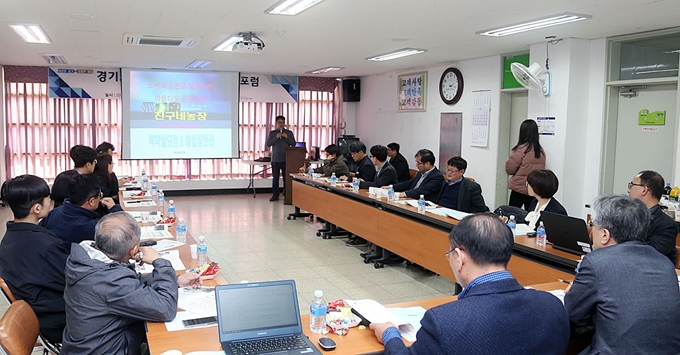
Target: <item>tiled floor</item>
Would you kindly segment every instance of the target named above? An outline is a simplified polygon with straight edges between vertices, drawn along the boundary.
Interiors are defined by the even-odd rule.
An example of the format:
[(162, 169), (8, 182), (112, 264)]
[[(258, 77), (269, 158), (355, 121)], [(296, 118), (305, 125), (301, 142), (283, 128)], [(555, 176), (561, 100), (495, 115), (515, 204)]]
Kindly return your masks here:
[[(199, 235), (205, 235), (209, 246), (209, 257), (220, 264), (222, 274), (229, 283), (236, 283), (243, 280), (256, 281), (283, 279), (294, 279), (297, 284), (301, 313), (307, 313), (314, 289), (323, 289), (325, 300), (371, 298), (384, 304), (451, 295), (453, 291), (453, 283), (439, 276), (432, 275), (401, 265), (375, 269), (372, 264), (364, 264), (358, 254), (363, 250), (345, 246), (345, 239), (325, 240), (315, 235), (320, 225), (306, 219), (286, 220), (287, 214), (293, 212), (293, 206), (284, 206), (282, 201), (269, 203), (269, 195), (262, 194), (254, 198), (250, 195), (229, 195), (174, 197), (178, 216), (184, 217), (190, 233), (197, 239)], [(1, 226), (0, 235), (4, 235), (6, 221), (12, 218), (11, 211), (6, 207), (0, 209)], [(5, 302), (0, 302), (3, 307), (0, 312), (4, 313)]]

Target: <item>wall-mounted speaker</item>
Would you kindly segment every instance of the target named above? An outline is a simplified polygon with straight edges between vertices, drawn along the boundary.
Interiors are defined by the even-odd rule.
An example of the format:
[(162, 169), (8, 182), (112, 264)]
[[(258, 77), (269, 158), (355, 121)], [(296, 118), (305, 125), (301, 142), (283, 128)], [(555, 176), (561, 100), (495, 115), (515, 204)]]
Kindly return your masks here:
[(343, 102), (360, 102), (360, 79), (343, 79), (342, 83), (343, 93)]

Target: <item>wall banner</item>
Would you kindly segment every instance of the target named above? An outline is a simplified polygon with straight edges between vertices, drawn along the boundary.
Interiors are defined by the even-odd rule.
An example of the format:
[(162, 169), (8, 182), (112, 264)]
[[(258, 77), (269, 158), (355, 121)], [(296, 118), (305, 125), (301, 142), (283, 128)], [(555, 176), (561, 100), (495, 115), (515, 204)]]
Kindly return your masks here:
[(250, 74), (240, 73), (240, 101), (245, 102), (261, 102), (284, 103), (296, 103), (298, 99), (298, 76), (272, 75)]
[(114, 98), (121, 98), (121, 74), (119, 68), (111, 68), (107, 69), (95, 68), (48, 68), (49, 97), (54, 98), (93, 98), (97, 99)]

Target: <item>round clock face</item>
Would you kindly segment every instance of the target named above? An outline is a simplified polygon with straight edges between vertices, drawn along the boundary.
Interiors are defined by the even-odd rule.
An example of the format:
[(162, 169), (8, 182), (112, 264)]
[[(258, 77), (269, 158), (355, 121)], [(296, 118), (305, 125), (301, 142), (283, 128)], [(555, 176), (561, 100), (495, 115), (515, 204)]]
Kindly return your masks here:
[(446, 104), (451, 105), (457, 103), (462, 95), (463, 87), (463, 78), (461, 73), (458, 69), (454, 68), (449, 68), (444, 71), (440, 80), (440, 85), (439, 89), (441, 98)]

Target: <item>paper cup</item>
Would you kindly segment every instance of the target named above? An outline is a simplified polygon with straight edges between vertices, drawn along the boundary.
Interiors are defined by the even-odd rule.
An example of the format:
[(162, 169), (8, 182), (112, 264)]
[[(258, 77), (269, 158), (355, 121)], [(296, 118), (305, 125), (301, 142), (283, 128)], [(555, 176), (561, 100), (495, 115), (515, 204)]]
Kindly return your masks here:
[(192, 244), (190, 245), (191, 257), (193, 259), (197, 259), (197, 244)]

